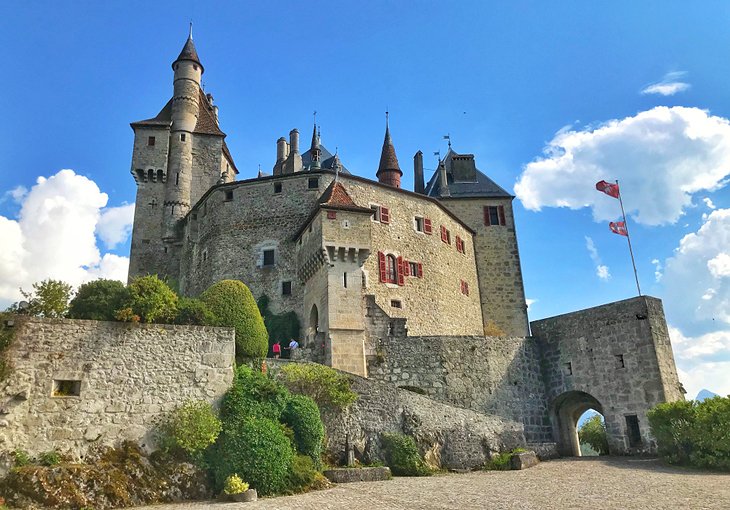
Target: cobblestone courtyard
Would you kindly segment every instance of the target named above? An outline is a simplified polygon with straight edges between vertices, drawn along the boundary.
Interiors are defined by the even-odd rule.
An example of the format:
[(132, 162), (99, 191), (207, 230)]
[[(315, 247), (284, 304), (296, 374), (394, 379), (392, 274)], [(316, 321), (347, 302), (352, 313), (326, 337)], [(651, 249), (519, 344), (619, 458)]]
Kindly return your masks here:
[(661, 466), (656, 460), (617, 458), (585, 458), (581, 459), (563, 459), (543, 463), (529, 470), (504, 472), (477, 472), (459, 475), (453, 474), (423, 478), (398, 478), (384, 482), (342, 484), (332, 489), (301, 495), (261, 500), (255, 503), (227, 504), (203, 503), (155, 506), (147, 508), (157, 510), (197, 510), (213, 507), (235, 510), (284, 509), (314, 510), (327, 509), (368, 510), (401, 509), (615, 509), (730, 509), (730, 475)]

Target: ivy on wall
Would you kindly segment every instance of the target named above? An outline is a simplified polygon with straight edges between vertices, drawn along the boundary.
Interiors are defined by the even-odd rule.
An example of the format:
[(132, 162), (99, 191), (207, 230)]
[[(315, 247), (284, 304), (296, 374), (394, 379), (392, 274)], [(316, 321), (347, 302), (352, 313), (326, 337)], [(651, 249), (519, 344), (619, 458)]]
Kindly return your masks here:
[(264, 321), (266, 328), (269, 333), (269, 356), (273, 355), (271, 348), (277, 341), (281, 342), (282, 346), (287, 346), (292, 338), (299, 340), (300, 331), (301, 325), (296, 313), (292, 311), (280, 314), (273, 314), (269, 308), (269, 298), (264, 294), (258, 299), (257, 304)]

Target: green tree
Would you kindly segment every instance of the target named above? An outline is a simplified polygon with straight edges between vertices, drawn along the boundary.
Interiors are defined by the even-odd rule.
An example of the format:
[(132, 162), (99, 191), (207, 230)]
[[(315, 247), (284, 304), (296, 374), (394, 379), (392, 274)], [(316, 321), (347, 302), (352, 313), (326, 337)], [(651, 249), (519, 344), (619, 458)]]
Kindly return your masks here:
[(600, 455), (605, 455), (609, 454), (607, 435), (604, 423), (600, 415), (594, 415), (585, 422), (578, 430), (579, 441), (582, 445), (584, 443), (589, 445)]
[[(69, 301), (72, 295), (72, 286), (60, 280), (47, 279), (32, 285), (33, 290), (29, 292), (24, 291), (21, 287), (20, 291), (24, 298), (28, 303), (28, 307), (24, 312), (35, 316), (53, 318), (64, 317), (68, 311), (69, 305)], [(19, 312), (23, 312), (20, 308), (18, 302), (9, 309), (12, 311)]]
[(127, 288), (118, 280), (99, 279), (81, 285), (77, 291), (75, 297), (71, 300), (68, 314), (69, 318), (105, 321), (112, 321), (116, 319), (116, 313), (123, 305), (128, 296)]
[(325, 432), (324, 426), (320, 416), (319, 408), (311, 398), (301, 395), (290, 395), (280, 420), (293, 430), (297, 451), (309, 457), (312, 461), (315, 467), (320, 467), (322, 448)]
[(165, 415), (158, 424), (156, 432), (156, 438), (161, 449), (168, 452), (178, 449), (182, 450), (194, 458), (201, 454), (204, 450), (215, 442), (221, 430), (221, 423), (209, 403), (204, 401), (188, 401)]
[(310, 397), (321, 408), (334, 408), (339, 409), (347, 407), (357, 399), (357, 394), (350, 389), (350, 382), (347, 376), (340, 372), (327, 366), (311, 363), (288, 364), (281, 369), (279, 376), (280, 380), (290, 391)]
[(210, 286), (200, 297), (206, 304), (216, 318), (216, 325), (234, 327), (236, 334), (236, 355), (239, 360), (247, 358), (264, 358), (268, 351), (268, 334), (261, 315), (251, 292), (243, 282), (236, 280), (223, 280)]
[(178, 308), (177, 315), (175, 319), (175, 324), (188, 325), (215, 325), (216, 318), (205, 303), (199, 299), (180, 297), (178, 304)]
[(119, 320), (141, 321), (147, 323), (171, 323), (177, 313), (178, 296), (161, 280), (155, 275), (135, 278), (128, 286), (128, 295), (123, 305), (116, 315)]

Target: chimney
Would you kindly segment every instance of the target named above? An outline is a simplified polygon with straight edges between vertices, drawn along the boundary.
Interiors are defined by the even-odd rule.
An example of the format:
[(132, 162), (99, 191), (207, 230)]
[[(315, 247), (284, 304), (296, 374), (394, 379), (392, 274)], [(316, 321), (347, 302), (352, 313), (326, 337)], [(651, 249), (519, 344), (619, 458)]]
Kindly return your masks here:
[(291, 152), (294, 153), (298, 153), (299, 151), (299, 133), (297, 129), (294, 129), (290, 131), (290, 140)]
[(286, 155), (287, 149), (287, 143), (285, 137), (280, 137), (277, 141), (277, 162), (281, 162), (286, 158), (287, 154)]
[(419, 150), (414, 156), (414, 192), (421, 194), (424, 194), (425, 188), (424, 180), (423, 157), (423, 153)]

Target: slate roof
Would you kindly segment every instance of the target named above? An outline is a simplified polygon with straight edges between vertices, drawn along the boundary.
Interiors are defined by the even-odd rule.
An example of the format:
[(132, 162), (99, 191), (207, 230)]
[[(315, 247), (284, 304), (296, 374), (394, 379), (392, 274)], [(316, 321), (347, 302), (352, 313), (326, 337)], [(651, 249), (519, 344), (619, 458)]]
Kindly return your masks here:
[[(513, 198), (513, 196), (497, 184), (478, 169), (476, 171), (476, 181), (470, 182), (463, 182), (455, 181), (452, 173), (450, 172), (452, 155), (459, 155), (450, 149), (442, 162), (445, 166), (447, 170), (447, 184), (449, 193), (444, 196), (454, 198)], [(438, 168), (430, 179), (425, 189), (425, 195), (436, 198), (442, 198), (440, 172)]]
[[(334, 172), (334, 164), (335, 158), (333, 154), (331, 153), (320, 143), (319, 147), (320, 149), (320, 169), (329, 170)], [(302, 167), (304, 171), (309, 170), (312, 163), (312, 157), (311, 148), (301, 155), (302, 159)], [(350, 174), (349, 169), (348, 171), (340, 161), (341, 168), (340, 171), (343, 174)]]
[(379, 175), (381, 172), (389, 170), (397, 170), (402, 177), (403, 173), (400, 168), (393, 143), (390, 134), (389, 129), (386, 125), (386, 130), (379, 166), (376, 175)]
[(193, 41), (192, 36), (189, 36), (181, 52), (175, 62), (182, 60), (187, 60), (192, 61), (196, 63), (201, 66), (203, 70), (203, 66), (200, 61)]

